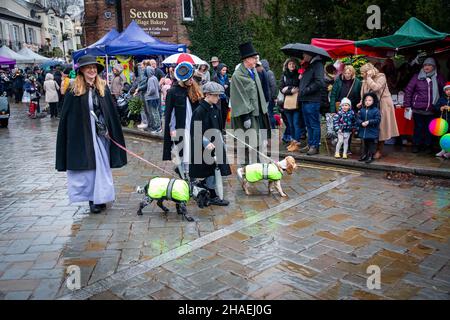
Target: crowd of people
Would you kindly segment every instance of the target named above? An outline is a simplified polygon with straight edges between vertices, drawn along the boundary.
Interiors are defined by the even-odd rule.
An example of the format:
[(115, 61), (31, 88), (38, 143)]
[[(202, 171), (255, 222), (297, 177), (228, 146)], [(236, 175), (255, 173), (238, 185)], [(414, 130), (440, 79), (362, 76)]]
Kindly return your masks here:
[(15, 103), (24, 103), (30, 106), (28, 114), (30, 118), (34, 118), (45, 115), (41, 106), (42, 98), (48, 113), (50, 113), (51, 118), (58, 118), (61, 112), (65, 94), (69, 88), (71, 83), (75, 77), (75, 71), (70, 67), (54, 66), (50, 67), (46, 70), (38, 66), (28, 67), (22, 69), (18, 68), (10, 69), (0, 69), (0, 92), (6, 92), (8, 96), (14, 99)]
[[(129, 81), (125, 78), (120, 64), (113, 68), (113, 77), (109, 87), (104, 79), (104, 67), (92, 56), (84, 56), (78, 61), (76, 70), (55, 68), (45, 72), (38, 68), (1, 73), (1, 90), (15, 96), (16, 103), (24, 100), (28, 92), (31, 100), (38, 99), (41, 92), (49, 108), (51, 117), (61, 117), (58, 130), (56, 168), (60, 171), (67, 171), (70, 202), (89, 201), (91, 212), (98, 213), (105, 209), (105, 204), (115, 199), (111, 168), (119, 168), (127, 163), (126, 153), (115, 144), (125, 145), (117, 108), (117, 99), (125, 90), (141, 100), (145, 105), (138, 128), (164, 136), (162, 161), (172, 161), (174, 156), (181, 160), (176, 170), (180, 177), (194, 181), (209, 191), (208, 205), (228, 206), (229, 202), (217, 194), (217, 168), (223, 177), (231, 174), (224, 143), (228, 119), (234, 131), (232, 138), (241, 129), (245, 138), (245, 158), (237, 165), (246, 165), (261, 161), (259, 150), (270, 140), (270, 130), (279, 127), (284, 130), (282, 138), (288, 151), (314, 155), (319, 153), (323, 138), (321, 130), (322, 114), (330, 114), (332, 130), (336, 139), (335, 157), (346, 159), (351, 152), (352, 136), (361, 139), (362, 144), (360, 160), (369, 163), (383, 156), (384, 142), (399, 135), (391, 91), (400, 94), (399, 85), (404, 85), (402, 107), (411, 109), (414, 122), (412, 152), (431, 152), (435, 140), (428, 130), (428, 125), (435, 116), (450, 113), (450, 81), (446, 85), (434, 58), (426, 58), (409, 81), (397, 75), (390, 60), (380, 67), (368, 62), (360, 68), (361, 80), (351, 65), (344, 66), (340, 71), (327, 65), (320, 55), (304, 52), (301, 60), (291, 57), (285, 61), (281, 78), (278, 83), (267, 61), (261, 59), (250, 41), (239, 46), (241, 62), (231, 70), (216, 57), (212, 57), (209, 64), (194, 66), (186, 61), (162, 70), (154, 59), (140, 61)], [(214, 154), (212, 161), (204, 158), (204, 152)], [(436, 155), (449, 158), (450, 154), (443, 150)], [(201, 147), (201, 162), (197, 158), (199, 143)], [(208, 135), (208, 130), (216, 130), (218, 134)], [(252, 151), (256, 151), (256, 158), (251, 158)], [(200, 137), (196, 127), (200, 123)]]
[[(450, 159), (450, 154), (442, 150), (436, 154), (439, 139), (430, 133), (428, 126), (433, 119), (440, 116), (447, 119), (450, 102), (450, 82), (446, 84), (435, 59), (431, 57), (425, 58), (421, 64), (406, 63), (396, 70), (393, 60), (387, 58), (383, 64), (366, 63), (360, 68), (361, 78), (356, 75), (356, 70), (350, 65), (342, 66), (342, 70), (337, 70), (332, 64), (328, 64), (325, 68), (318, 55), (312, 57), (306, 53), (301, 61), (291, 57), (285, 62), (279, 88), (278, 107), (286, 126), (283, 137), (287, 145), (287, 150), (292, 152), (299, 151), (309, 155), (319, 153), (319, 146), (321, 142), (320, 120), (327, 112), (330, 116), (331, 135), (336, 141), (335, 158), (341, 158), (341, 149), (344, 145), (342, 158), (347, 159), (350, 151), (352, 136), (361, 138), (363, 142), (360, 160), (369, 163), (383, 156), (385, 142), (399, 137), (399, 143), (412, 147), (411, 152), (416, 153), (423, 152)], [(395, 113), (395, 106), (400, 106), (413, 114), (414, 130), (412, 136), (400, 136)], [(399, 100), (394, 102), (392, 98), (393, 93)]]

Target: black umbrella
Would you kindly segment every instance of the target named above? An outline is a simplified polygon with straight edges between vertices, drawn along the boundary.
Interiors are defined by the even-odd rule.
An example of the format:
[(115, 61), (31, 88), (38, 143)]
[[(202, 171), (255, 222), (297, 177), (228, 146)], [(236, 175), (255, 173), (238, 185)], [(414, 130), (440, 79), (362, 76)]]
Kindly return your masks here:
[(322, 57), (327, 59), (331, 59), (331, 58), (327, 52), (323, 49), (319, 47), (313, 45), (300, 43), (291, 43), (293, 44), (288, 44), (281, 48), (281, 51), (287, 55), (291, 56), (296, 57), (302, 58), (303, 53), (307, 53), (313, 56), (318, 55), (322, 56)]

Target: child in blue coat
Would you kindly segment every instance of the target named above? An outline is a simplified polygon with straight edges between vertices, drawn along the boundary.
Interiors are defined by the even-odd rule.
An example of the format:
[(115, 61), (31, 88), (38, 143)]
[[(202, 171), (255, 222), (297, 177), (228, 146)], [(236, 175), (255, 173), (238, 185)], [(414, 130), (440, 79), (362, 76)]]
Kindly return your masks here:
[(342, 158), (347, 160), (347, 154), (350, 135), (355, 127), (356, 120), (356, 116), (351, 108), (351, 102), (348, 98), (344, 97), (340, 103), (339, 111), (337, 113), (333, 118), (333, 123), (334, 129), (338, 137), (338, 142), (336, 146), (335, 154), (335, 158), (340, 158), (340, 149), (343, 143), (344, 147)]
[(370, 163), (374, 161), (373, 155), (376, 151), (379, 135), (379, 127), (381, 119), (381, 116), (379, 108), (379, 103), (377, 95), (373, 92), (369, 92), (364, 95), (362, 101), (362, 105), (361, 109), (358, 114), (357, 124), (359, 128), (358, 137), (363, 139), (364, 144), (364, 148), (359, 161), (365, 161), (365, 163)]

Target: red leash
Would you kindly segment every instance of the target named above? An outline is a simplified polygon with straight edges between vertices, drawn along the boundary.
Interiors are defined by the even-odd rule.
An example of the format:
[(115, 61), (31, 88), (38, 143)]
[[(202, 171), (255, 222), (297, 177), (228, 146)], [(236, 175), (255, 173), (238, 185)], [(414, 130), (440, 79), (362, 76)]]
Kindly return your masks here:
[(177, 179), (179, 178), (174, 175), (174, 174), (167, 171), (157, 166), (133, 152), (129, 150), (120, 144), (118, 143), (110, 137), (109, 133), (106, 133), (105, 137), (115, 144), (115, 145), (129, 154), (134, 157), (144, 162), (149, 165), (154, 167), (167, 174)]

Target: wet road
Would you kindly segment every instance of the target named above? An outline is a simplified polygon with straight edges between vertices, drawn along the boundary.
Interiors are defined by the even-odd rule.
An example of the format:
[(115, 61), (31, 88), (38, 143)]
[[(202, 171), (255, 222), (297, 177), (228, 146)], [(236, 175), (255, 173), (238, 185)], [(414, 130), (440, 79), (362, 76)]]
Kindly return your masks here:
[[(282, 185), (289, 198), (267, 195), (266, 185), (262, 183), (252, 186), (253, 196), (246, 196), (233, 175), (225, 180), (225, 194), (231, 202), (229, 207), (210, 207), (201, 210), (190, 205), (188, 209), (196, 219), (195, 223), (184, 222), (174, 211), (174, 205), (168, 204), (171, 212), (165, 217), (155, 205), (145, 207), (143, 216), (135, 216), (141, 196), (133, 191), (158, 172), (130, 157), (128, 166), (114, 171), (117, 201), (105, 214), (89, 215), (87, 204), (69, 205), (66, 193), (66, 174), (54, 171), (54, 160), (57, 120), (48, 118), (32, 120), (27, 117), (23, 107), (14, 106), (10, 129), (0, 129), (0, 162), (2, 169), (0, 180), (0, 298), (5, 299), (343, 299), (449, 299), (450, 285), (450, 182), (419, 178), (406, 182), (387, 181), (382, 174), (305, 164), (291, 176), (283, 178)], [(162, 143), (127, 136), (127, 145), (142, 157), (156, 162), (168, 171), (173, 164), (160, 162)], [(65, 269), (71, 265), (78, 265), (81, 271), (81, 290), (71, 292), (65, 285)], [(381, 268), (381, 289), (367, 289), (367, 268), (370, 264)]]

